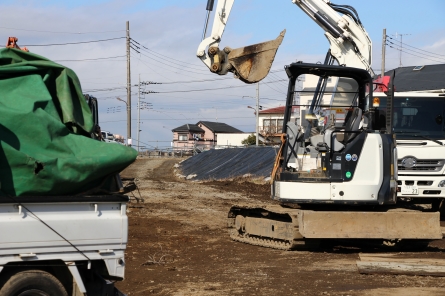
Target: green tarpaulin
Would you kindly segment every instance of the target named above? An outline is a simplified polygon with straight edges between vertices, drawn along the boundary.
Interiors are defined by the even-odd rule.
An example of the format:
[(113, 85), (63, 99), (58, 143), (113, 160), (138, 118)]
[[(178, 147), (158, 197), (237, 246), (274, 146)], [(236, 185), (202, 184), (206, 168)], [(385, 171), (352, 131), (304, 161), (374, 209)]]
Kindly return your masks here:
[(92, 115), (83, 95), (78, 77), (72, 70), (40, 56), (15, 49), (0, 49), (0, 195), (20, 196), (41, 195), (73, 195), (92, 190), (105, 182), (109, 177), (125, 168), (135, 160), (137, 153), (134, 149), (118, 144), (102, 142), (92, 139), (93, 120)]

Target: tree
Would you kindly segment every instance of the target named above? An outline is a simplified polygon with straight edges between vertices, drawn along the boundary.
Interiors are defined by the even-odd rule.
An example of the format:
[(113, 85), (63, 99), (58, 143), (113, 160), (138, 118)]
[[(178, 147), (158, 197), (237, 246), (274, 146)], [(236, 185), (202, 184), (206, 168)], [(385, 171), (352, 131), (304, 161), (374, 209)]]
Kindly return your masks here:
[(244, 145), (255, 145), (256, 143), (256, 138), (255, 134), (253, 134), (249, 135), (246, 139), (242, 140), (241, 144), (242, 143)]

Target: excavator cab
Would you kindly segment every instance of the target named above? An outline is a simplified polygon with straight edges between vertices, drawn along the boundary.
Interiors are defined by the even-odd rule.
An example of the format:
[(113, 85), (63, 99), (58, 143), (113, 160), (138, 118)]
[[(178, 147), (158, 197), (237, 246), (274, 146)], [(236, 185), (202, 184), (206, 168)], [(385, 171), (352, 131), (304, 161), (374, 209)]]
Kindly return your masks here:
[[(394, 163), (398, 159), (391, 127), (382, 130), (377, 123), (373, 107), (372, 78), (366, 70), (348, 67), (316, 64), (294, 63), (284, 68), (290, 80), (289, 84), (284, 117), (282, 144), (272, 175), (272, 197), (280, 201), (300, 204), (309, 203), (379, 204), (392, 204), (396, 202), (396, 175)], [(297, 91), (295, 85), (299, 76), (308, 74), (335, 81), (341, 81), (341, 88), (337, 82), (331, 89), (331, 100), (326, 98), (317, 104), (303, 121), (307, 122), (305, 127), (291, 120), (291, 112), (295, 106), (303, 108), (295, 99)], [(323, 106), (322, 101), (331, 101)]]

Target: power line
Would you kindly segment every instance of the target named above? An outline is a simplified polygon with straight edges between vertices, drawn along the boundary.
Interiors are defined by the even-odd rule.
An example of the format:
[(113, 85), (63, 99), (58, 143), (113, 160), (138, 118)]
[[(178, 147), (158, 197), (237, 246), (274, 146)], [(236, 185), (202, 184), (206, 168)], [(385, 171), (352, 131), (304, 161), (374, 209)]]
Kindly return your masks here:
[[(149, 121), (168, 121), (172, 120), (176, 121), (180, 121), (181, 118), (177, 119), (171, 118), (172, 119), (160, 118), (157, 119), (153, 118), (149, 118), (145, 119), (141, 118), (140, 120)], [(249, 116), (247, 117), (235, 117), (217, 118), (220, 119), (250, 119), (253, 117)], [(103, 121), (100, 123), (118, 122), (127, 121), (125, 120), (114, 120), (110, 121)], [(199, 120), (212, 120), (215, 118), (211, 117), (206, 117), (208, 118), (202, 118)], [(132, 121), (136, 121), (138, 119), (132, 119)], [(190, 118), (188, 119), (193, 119), (191, 118)]]
[(163, 82), (160, 83), (162, 84), (185, 84), (189, 83), (206, 82), (212, 81), (227, 80), (232, 80), (235, 78), (231, 77), (228, 77), (226, 78), (207, 79), (195, 80), (181, 81)]
[[(405, 43), (402, 44), (405, 46), (407, 46), (421, 51), (429, 53), (434, 55), (443, 56), (445, 57), (445, 55), (438, 54), (424, 50), (413, 46), (411, 46)], [(389, 38), (395, 41), (400, 43), (400, 41), (391, 37), (387, 35), (387, 38)]]
[(408, 54), (414, 56), (428, 60), (439, 63), (443, 63), (443, 61), (434, 60), (423, 56), (416, 55), (412, 53), (408, 52), (405, 51), (400, 49), (401, 48), (394, 47), (388, 44), (387, 44), (389, 47), (400, 51), (404, 51), (403, 52)]
[[(185, 71), (201, 75), (210, 75), (210, 73), (204, 73), (204, 70), (197, 70), (203, 72), (195, 72), (188, 69), (186, 69), (180, 65), (182, 67), (178, 67), (171, 65), (170, 65), (165, 62), (160, 61), (154, 58), (144, 54), (137, 51), (133, 48), (132, 49), (134, 50), (139, 54), (157, 62), (166, 66), (170, 67), (184, 71)], [(176, 63), (168, 62), (177, 65)]]
[[(159, 92), (160, 94), (165, 93), (177, 93), (192, 92), (196, 92), (212, 90), (225, 89), (236, 88), (252, 86), (247, 84), (246, 85), (232, 86), (217, 88), (204, 89), (186, 90), (173, 91)], [(263, 84), (276, 83), (274, 82), (284, 81), (282, 80), (276, 80), (278, 81), (274, 81), (262, 83)]]
[[(224, 89), (238, 88), (243, 87), (248, 87), (252, 85), (247, 85), (231, 86), (223, 87), (219, 88), (203, 89), (181, 90), (177, 91), (157, 92), (156, 95), (164, 96), (168, 97), (177, 98), (183, 99), (183, 97), (173, 96), (166, 95), (166, 94), (171, 93), (186, 93), (193, 92), (210, 91)], [(126, 86), (122, 86), (120, 87), (109, 88), (95, 89), (88, 89), (83, 91), (87, 93), (92, 92), (111, 91), (118, 90), (122, 90), (126, 89)], [(270, 84), (278, 82), (284, 80), (277, 80), (275, 81), (261, 83), (267, 86)], [(105, 97), (99, 98), (103, 100), (110, 99), (115, 99), (115, 95), (110, 97)], [(279, 101), (283, 101), (282, 99), (278, 99), (262, 98), (265, 100)], [(236, 97), (238, 98), (241, 96), (239, 95), (224, 94), (224, 96)], [(219, 99), (218, 101), (214, 101), (217, 102), (221, 102)], [(218, 93), (213, 93), (216, 94)], [(196, 99), (199, 100), (201, 99)]]
[(87, 34), (106, 33), (125, 32), (125, 30), (107, 31), (99, 31), (95, 32), (91, 31), (92, 32), (74, 32), (56, 31), (52, 31), (36, 30), (24, 29), (16, 28), (4, 27), (0, 27), (0, 29), (18, 30), (23, 31), (38, 32), (47, 33), (66, 34), (78, 34), (76, 35), (83, 34)]
[(147, 50), (148, 51), (153, 52), (155, 54), (171, 59), (182, 63), (191, 65), (196, 66), (198, 65), (190, 63), (189, 63), (175, 59), (159, 53), (150, 49), (139, 43), (135, 40), (134, 39), (130, 39), (135, 42), (143, 48)]
[[(131, 41), (137, 43), (132, 45), (138, 49), (131, 48), (140, 55), (148, 58), (166, 66), (181, 70), (185, 70), (181, 64), (170, 61), (171, 60), (178, 61), (178, 62), (195, 66), (195, 64), (185, 62), (172, 58), (149, 49), (132, 38)], [(228, 80), (234, 78), (220, 78), (218, 79), (205, 79), (188, 81), (166, 82), (161, 83), (163, 84), (172, 84), (202, 82), (211, 81)], [(192, 71), (191, 72), (188, 66), (187, 72), (189, 72), (201, 75), (213, 75), (210, 73), (199, 73)], [(154, 56), (148, 56), (138, 50), (141, 49), (147, 51), (145, 52), (149, 52)], [(169, 59), (166, 61), (160, 61), (154, 57), (160, 58), (164, 57)], [(142, 63), (159, 75), (163, 76), (162, 75), (153, 70), (153, 69), (144, 63)], [(271, 73), (276, 72), (280, 72), (284, 70), (284, 69), (271, 71)], [(199, 69), (193, 68), (199, 71), (205, 72), (207, 71)], [(180, 66), (179, 68), (172, 65)], [(142, 62), (144, 60), (137, 59)], [(167, 64), (167, 63), (170, 63), (174, 65)], [(279, 81), (284, 81), (283, 79)], [(276, 89), (273, 90), (277, 91)]]
[(283, 92), (278, 90), (267, 84), (266, 85), (266, 86), (277, 92), (283, 94), (287, 94)]
[[(268, 87), (276, 92), (283, 94), (285, 93), (283, 92), (278, 89), (277, 89), (274, 87), (268, 84), (263, 82), (263, 83), (260, 84), (264, 84)], [(280, 86), (282, 82), (280, 81), (284, 81), (281, 79), (277, 81), (279, 81), (280, 82)]]
[(86, 59), (70, 60), (54, 60), (54, 62), (59, 62), (76, 61), (85, 61), (102, 60), (111, 59), (125, 57), (125, 55), (120, 56), (109, 57), (101, 58)]
[[(191, 65), (196, 67), (185, 66), (188, 67), (186, 68), (191, 68), (195, 70), (202, 71), (206, 71), (197, 65), (185, 62), (169, 57), (165, 55), (160, 54), (154, 51), (148, 49), (144, 46), (141, 45), (143, 50), (148, 53), (157, 57), (158, 58), (163, 59), (167, 58), (168, 59), (167, 61), (173, 64), (178, 65), (182, 67), (186, 67), (181, 64), (186, 64)], [(141, 49), (141, 47), (136, 45), (137, 44), (131, 44), (134, 46), (138, 48), (139, 49)], [(169, 60), (173, 60), (179, 62), (179, 63), (172, 62)], [(140, 52), (138, 51), (137, 51), (138, 53)]]
[[(84, 61), (86, 62), (99, 63), (104, 62), (108, 62), (108, 60), (86, 60)], [(113, 60), (113, 62), (126, 62), (126, 60), (124, 59), (117, 59)], [(63, 63), (68, 62), (81, 62), (85, 60), (74, 60), (69, 61), (70, 60), (66, 61)]]
[[(415, 50), (407, 48), (403, 48), (399, 45), (394, 43), (394, 42), (387, 40), (387, 43), (389, 43), (395, 46), (397, 46), (397, 50), (400, 50), (406, 53), (413, 52), (417, 54), (419, 54), (427, 56), (431, 58), (445, 60), (445, 58), (443, 58), (435, 56)], [(387, 44), (386, 44), (386, 45), (390, 46)], [(405, 52), (408, 51), (410, 52)], [(405, 43), (404, 45), (406, 45)], [(392, 48), (394, 48), (393, 46)]]
[[(277, 75), (277, 74), (269, 72), (269, 76), (270, 74), (273, 78), (278, 79), (283, 79)], [(288, 86), (287, 83), (283, 82), (279, 83), (286, 87)]]
[(150, 69), (150, 70), (158, 75), (163, 77), (169, 80), (171, 80), (167, 77), (166, 77), (163, 75), (159, 73), (146, 64), (143, 60), (137, 57), (134, 57), (138, 60), (144, 65)]
[(54, 46), (71, 45), (80, 44), (91, 43), (102, 42), (116, 40), (120, 39), (124, 39), (127, 37), (116, 37), (118, 38), (113, 38), (97, 40), (85, 41), (78, 42), (74, 42), (55, 44), (47, 44), (29, 45), (21, 45), (24, 46), (30, 46), (28, 47), (35, 46), (33, 47), (42, 46)]
[(217, 88), (203, 89), (185, 90), (171, 91), (159, 92), (160, 94), (167, 93), (179, 93), (196, 92), (214, 90), (224, 89), (237, 88), (249, 86), (250, 85), (241, 85), (239, 86), (235, 86), (225, 87)]
[[(144, 65), (154, 72), (155, 73), (169, 80), (171, 80), (171, 79), (161, 74), (148, 65), (141, 59), (137, 57), (134, 57), (137, 59)], [(209, 75), (214, 76), (214, 74), (208, 73), (200, 73), (187, 70), (186, 73), (194, 73), (200, 75)], [(182, 81), (176, 82), (172, 81), (170, 82), (161, 82), (162, 84), (189, 83), (188, 81)], [(176, 69), (184, 70), (184, 68), (180, 68), (166, 64), (155, 59), (153, 60), (157, 61), (157, 62)], [(206, 80), (206, 81), (211, 81), (228, 80), (232, 79), (233, 81), (233, 78), (229, 78), (210, 79)], [(149, 57), (144, 54), (139, 54), (144, 56)], [(189, 76), (187, 75), (181, 74), (181, 76)], [(198, 80), (193, 80), (193, 82), (198, 82)], [(205, 82), (204, 78), (202, 81)]]
[[(176, 98), (180, 98), (183, 99), (183, 97), (175, 96), (168, 95), (161, 93), (157, 94), (161, 96)], [(226, 96), (239, 98), (242, 96), (238, 95), (224, 94), (224, 96)], [(215, 94), (215, 95), (217, 94), (222, 95), (219, 93), (213, 93), (209, 92), (209, 94)], [(196, 99), (199, 100), (201, 99)]]
[(123, 87), (106, 88), (100, 89), (93, 89), (89, 90), (89, 89), (82, 91), (85, 92), (92, 92), (109, 91), (122, 89), (126, 89), (127, 87), (125, 86), (121, 86)]

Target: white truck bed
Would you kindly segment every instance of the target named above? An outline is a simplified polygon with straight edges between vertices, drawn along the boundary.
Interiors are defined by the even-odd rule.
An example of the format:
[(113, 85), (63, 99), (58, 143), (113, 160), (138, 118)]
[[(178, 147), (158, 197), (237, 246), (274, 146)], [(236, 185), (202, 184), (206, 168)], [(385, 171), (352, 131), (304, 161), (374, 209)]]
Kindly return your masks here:
[(128, 197), (117, 195), (111, 196), (69, 196), (53, 197), (49, 196), (41, 197), (0, 197), (0, 272), (7, 263), (42, 260), (62, 260), (66, 262), (103, 260), (106, 265), (110, 276), (123, 279), (125, 266), (124, 253), (128, 239), (128, 219), (126, 213)]

